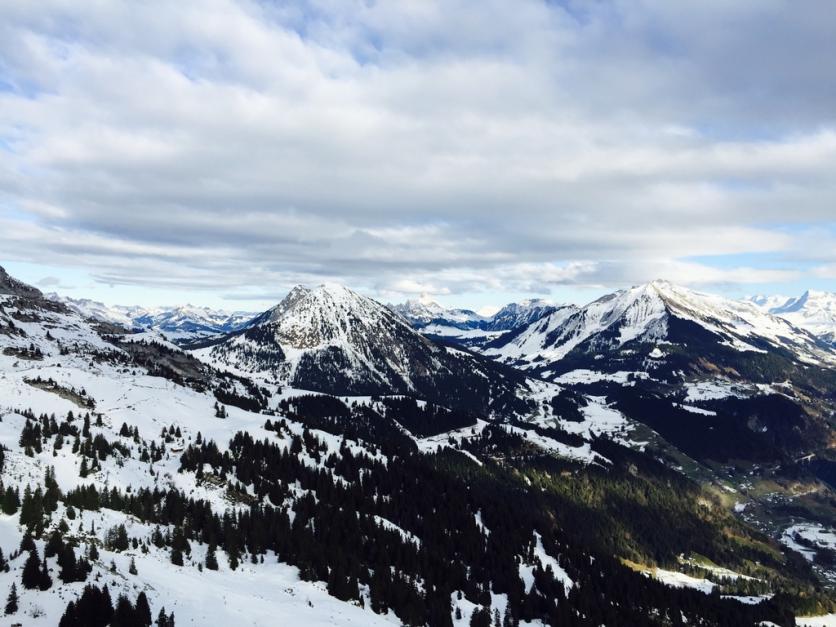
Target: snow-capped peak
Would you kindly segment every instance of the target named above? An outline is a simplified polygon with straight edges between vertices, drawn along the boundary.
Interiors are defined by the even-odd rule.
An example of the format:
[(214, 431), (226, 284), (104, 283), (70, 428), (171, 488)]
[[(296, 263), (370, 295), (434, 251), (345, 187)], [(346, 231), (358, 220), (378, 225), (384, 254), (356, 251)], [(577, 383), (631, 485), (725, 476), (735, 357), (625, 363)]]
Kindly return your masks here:
[(672, 340), (670, 326), (673, 319), (695, 323), (727, 345), (742, 351), (761, 351), (763, 342), (790, 349), (805, 361), (832, 361), (835, 356), (821, 350), (812, 336), (782, 319), (761, 311), (754, 303), (736, 301), (698, 292), (661, 279), (606, 295), (577, 310), (561, 309), (530, 325), (521, 333), (492, 343), (485, 353), (507, 361), (534, 363), (553, 362), (561, 359), (576, 349), (586, 352), (600, 352), (617, 349), (632, 341), (647, 343)]
[(302, 286), (295, 286), (278, 305), (268, 312), (267, 321), (275, 325), (274, 333), (281, 344), (306, 349), (342, 340), (350, 343), (356, 327), (373, 326), (384, 322), (408, 326), (380, 303), (357, 293), (339, 284), (327, 283), (312, 289)]

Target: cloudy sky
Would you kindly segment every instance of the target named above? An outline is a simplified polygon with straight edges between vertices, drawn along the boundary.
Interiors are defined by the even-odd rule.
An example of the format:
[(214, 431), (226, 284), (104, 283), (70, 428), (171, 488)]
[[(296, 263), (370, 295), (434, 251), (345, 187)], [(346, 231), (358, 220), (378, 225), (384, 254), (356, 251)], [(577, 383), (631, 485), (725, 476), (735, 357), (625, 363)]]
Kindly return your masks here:
[(42, 288), (117, 303), (194, 303), (252, 310), (273, 302), (293, 284), (335, 280), (388, 301), (428, 293), (445, 303), (486, 307), (527, 295), (584, 301), (607, 290), (660, 277), (731, 295), (760, 292), (796, 293), (808, 287), (836, 290), (836, 5), (831, 1), (725, 0), (474, 1), (388, 0), (231, 1), (3, 0), (0, 4), (0, 265)]

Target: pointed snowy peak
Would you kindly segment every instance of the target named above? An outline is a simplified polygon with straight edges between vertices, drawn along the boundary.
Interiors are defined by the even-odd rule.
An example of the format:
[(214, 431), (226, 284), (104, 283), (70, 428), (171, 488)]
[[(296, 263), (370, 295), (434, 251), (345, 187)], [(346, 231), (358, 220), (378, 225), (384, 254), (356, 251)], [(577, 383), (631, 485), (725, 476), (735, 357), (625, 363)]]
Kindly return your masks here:
[(496, 406), (513, 407), (523, 402), (525, 377), (472, 354), (438, 345), (414, 329), (400, 315), (378, 302), (339, 285), (327, 284), (313, 288), (295, 287), (282, 302), (258, 318), (255, 324), (215, 345), (195, 351), (201, 358), (221, 367), (252, 373), (295, 387), (340, 395), (407, 394), (448, 406), (463, 407), (486, 414)]
[(275, 307), (262, 317), (258, 324), (270, 324), (277, 341), (282, 344), (295, 348), (305, 349), (332, 344), (347, 345), (364, 343), (367, 335), (374, 335), (375, 327), (408, 327), (406, 323), (384, 306), (341, 285), (329, 283), (311, 289), (298, 285)]
[(785, 319), (794, 325), (804, 329), (831, 343), (836, 335), (836, 293), (812, 290), (807, 290), (800, 297), (787, 300), (783, 305), (770, 309), (770, 313)]

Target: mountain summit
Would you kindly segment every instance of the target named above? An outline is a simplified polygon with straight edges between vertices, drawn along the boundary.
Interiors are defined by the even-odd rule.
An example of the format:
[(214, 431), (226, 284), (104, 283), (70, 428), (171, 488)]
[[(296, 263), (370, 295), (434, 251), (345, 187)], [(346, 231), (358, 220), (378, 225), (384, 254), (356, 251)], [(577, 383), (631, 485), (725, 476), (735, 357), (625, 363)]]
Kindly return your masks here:
[[(812, 335), (781, 318), (762, 312), (752, 303), (744, 303), (698, 292), (662, 280), (658, 280), (607, 295), (577, 310), (563, 309), (529, 325), (520, 332), (499, 338), (485, 347), (486, 354), (519, 366), (545, 371), (552, 369), (559, 362), (576, 363), (606, 355), (610, 366), (623, 367), (625, 360), (634, 361), (660, 352), (664, 344), (704, 350), (703, 358), (718, 352), (728, 356), (762, 354), (769, 348), (791, 355), (797, 360), (810, 363), (832, 362), (834, 356)], [(680, 349), (674, 353), (682, 357), (684, 351)]]
[(297, 286), (276, 306), (258, 316), (250, 327), (209, 348), (199, 351), (202, 357), (220, 366), (263, 376), (284, 384), (335, 394), (409, 394), (451, 406), (475, 406), (485, 412), (497, 411), (505, 403), (519, 405), (526, 393), (523, 375), (507, 369), (484, 358), (437, 344), (413, 329), (406, 320), (382, 304), (340, 285), (327, 284), (312, 288)]

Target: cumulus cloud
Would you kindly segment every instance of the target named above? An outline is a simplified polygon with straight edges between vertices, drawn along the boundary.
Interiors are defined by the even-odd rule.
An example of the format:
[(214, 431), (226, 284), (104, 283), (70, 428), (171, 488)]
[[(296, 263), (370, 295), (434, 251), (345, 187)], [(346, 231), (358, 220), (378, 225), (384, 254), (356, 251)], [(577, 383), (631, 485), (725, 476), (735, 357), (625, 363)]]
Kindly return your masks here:
[[(689, 6), (662, 0), (436, 2), (313, 0), (286, 3), (216, 0), (203, 3), (10, 1), (0, 6), (0, 249), (7, 258), (87, 268), (102, 283), (215, 290), (235, 298), (281, 290), (293, 283), (335, 280), (388, 295), (512, 290), (546, 294), (556, 285), (616, 286), (662, 277), (693, 284), (731, 284), (803, 280), (806, 271), (793, 263), (815, 255), (819, 247), (803, 233), (832, 228), (836, 193), (836, 88), (827, 71), (836, 52), (836, 5), (772, 1), (710, 2)], [(745, 254), (773, 258), (771, 265), (711, 261)], [(816, 275), (829, 276), (832, 261), (823, 250)]]

